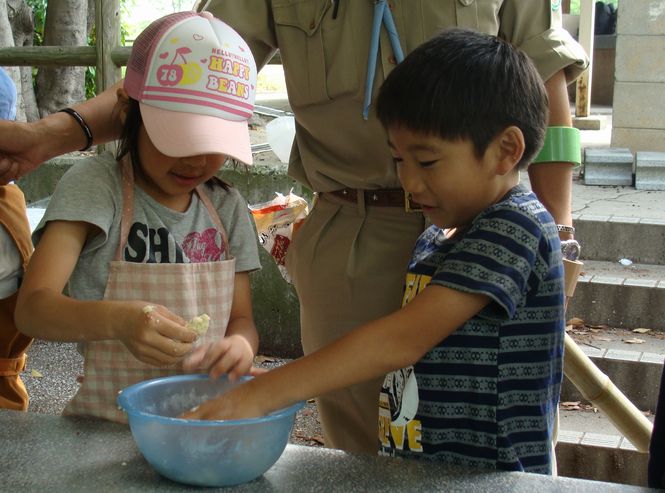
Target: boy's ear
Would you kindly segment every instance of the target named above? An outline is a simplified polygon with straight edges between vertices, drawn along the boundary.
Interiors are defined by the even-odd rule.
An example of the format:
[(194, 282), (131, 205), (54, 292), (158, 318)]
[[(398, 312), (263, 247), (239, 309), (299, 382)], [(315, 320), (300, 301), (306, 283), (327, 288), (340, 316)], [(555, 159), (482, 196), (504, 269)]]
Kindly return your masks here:
[(523, 155), (525, 147), (524, 136), (521, 130), (515, 126), (509, 126), (500, 133), (495, 140), (496, 150), (498, 159), (497, 162), (497, 174), (504, 175), (513, 170), (520, 161)]
[(116, 93), (117, 99), (116, 107), (114, 111), (117, 111), (122, 124), (124, 125), (126, 119), (129, 106), (129, 97), (125, 89), (122, 87), (117, 89)]

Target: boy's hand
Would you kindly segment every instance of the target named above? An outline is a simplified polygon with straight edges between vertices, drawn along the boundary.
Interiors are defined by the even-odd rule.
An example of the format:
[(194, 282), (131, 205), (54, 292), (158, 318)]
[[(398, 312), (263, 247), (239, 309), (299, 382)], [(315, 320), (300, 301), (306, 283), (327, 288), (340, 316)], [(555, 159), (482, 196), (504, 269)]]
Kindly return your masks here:
[(149, 304), (141, 301), (128, 302), (126, 315), (121, 322), (121, 331), (118, 338), (136, 358), (145, 363), (156, 366), (166, 366), (175, 364), (192, 350), (192, 344), (196, 339), (196, 334), (185, 327), (185, 321), (162, 306)]
[(252, 369), (254, 354), (250, 343), (243, 337), (239, 335), (233, 335), (207, 342), (193, 350), (184, 360), (183, 367), (186, 371), (205, 371), (213, 378), (218, 378), (224, 374), (228, 374), (229, 380), (233, 382), (241, 376), (248, 374)]
[(250, 418), (263, 416), (270, 410), (264, 409), (262, 396), (257, 392), (253, 390), (252, 381), (242, 384), (216, 398), (209, 400), (182, 414), (178, 417), (183, 419), (206, 420), (224, 420)]

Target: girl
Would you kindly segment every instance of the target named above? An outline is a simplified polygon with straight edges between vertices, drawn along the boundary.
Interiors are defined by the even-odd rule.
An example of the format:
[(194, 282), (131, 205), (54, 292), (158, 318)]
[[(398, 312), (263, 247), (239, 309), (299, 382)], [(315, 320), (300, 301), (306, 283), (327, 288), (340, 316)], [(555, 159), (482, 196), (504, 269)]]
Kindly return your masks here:
[[(124, 87), (118, 90), (118, 100), (114, 114), (124, 125), (116, 160), (108, 154), (93, 157), (72, 167), (60, 181), (34, 237), (37, 246), (20, 292), (15, 316), (19, 329), (30, 336), (57, 341), (82, 342), (85, 363), (83, 384), (65, 409), (65, 414), (86, 414), (126, 423), (126, 417), (116, 407), (115, 397), (122, 388), (142, 380), (182, 372), (181, 360), (192, 348), (198, 335), (184, 325), (186, 320), (205, 313), (211, 317), (205, 345), (233, 378), (249, 372), (258, 343), (251, 305), (248, 272), (259, 268), (257, 240), (246, 204), (238, 192), (214, 177), (228, 156), (250, 163), (252, 159), (247, 122), (253, 111), (256, 68), (248, 46), (230, 27), (206, 13), (183, 12), (166, 16), (152, 23), (136, 40), (128, 64)], [(66, 110), (85, 127), (76, 111)], [(67, 284), (69, 296), (61, 293)]]

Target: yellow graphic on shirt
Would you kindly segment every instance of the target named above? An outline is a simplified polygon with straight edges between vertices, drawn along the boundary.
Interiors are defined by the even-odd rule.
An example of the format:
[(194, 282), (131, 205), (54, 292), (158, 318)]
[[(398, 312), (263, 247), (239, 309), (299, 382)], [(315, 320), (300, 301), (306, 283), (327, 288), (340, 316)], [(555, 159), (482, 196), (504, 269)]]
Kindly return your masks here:
[[(419, 400), (417, 381), (413, 365), (405, 368), (387, 374), (384, 380), (379, 400), (379, 416), (378, 430), (381, 453), (392, 453), (396, 450), (407, 450), (413, 452), (423, 452), (421, 440), (422, 422), (416, 418)], [(407, 273), (402, 307), (413, 300), (431, 281), (431, 276), (411, 273)]]
[(429, 276), (418, 274), (411, 273), (407, 273), (406, 278), (406, 284), (402, 304), (404, 306), (413, 300), (418, 293), (419, 293), (428, 285), (432, 278)]
[(406, 425), (397, 425), (391, 421), (391, 412), (389, 407), (387, 394), (383, 393), (380, 394), (379, 411), (379, 439), (382, 447), (386, 448), (391, 447), (391, 438), (394, 449), (401, 450), (409, 450), (413, 452), (422, 452), (421, 437), (421, 421), (413, 419), (407, 422)]

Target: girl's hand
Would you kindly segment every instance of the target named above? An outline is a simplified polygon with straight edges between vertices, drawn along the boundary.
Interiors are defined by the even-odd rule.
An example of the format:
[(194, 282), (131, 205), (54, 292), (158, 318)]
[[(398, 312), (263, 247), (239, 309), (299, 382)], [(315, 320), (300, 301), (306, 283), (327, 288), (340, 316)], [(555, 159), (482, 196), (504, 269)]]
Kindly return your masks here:
[(145, 363), (156, 366), (169, 366), (177, 363), (188, 353), (192, 350), (192, 344), (196, 339), (196, 334), (185, 327), (185, 321), (161, 305), (153, 305), (140, 301), (134, 301), (126, 303), (126, 312), (120, 325), (122, 328), (118, 338), (136, 358)]
[(204, 344), (194, 349), (185, 359), (183, 363), (184, 371), (203, 371), (209, 373), (211, 378), (217, 378), (224, 374), (228, 374), (229, 380), (233, 382), (241, 376), (248, 374), (252, 369), (254, 354), (251, 344), (242, 335), (231, 335)]

